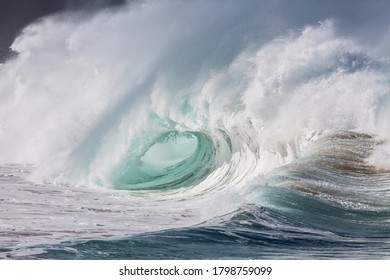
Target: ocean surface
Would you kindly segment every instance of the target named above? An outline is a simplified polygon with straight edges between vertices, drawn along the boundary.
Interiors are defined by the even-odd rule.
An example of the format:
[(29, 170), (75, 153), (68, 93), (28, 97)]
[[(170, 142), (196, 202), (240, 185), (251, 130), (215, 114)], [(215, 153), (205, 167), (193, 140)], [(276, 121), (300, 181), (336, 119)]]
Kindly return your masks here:
[(38, 19), (22, 29), (11, 45), (13, 55), (0, 64), (0, 258), (9, 259), (390, 259), (390, 99), (390, 3), (383, 1), (339, 1), (204, 0), (130, 1), (114, 8), (102, 7), (89, 12), (79, 9), (63, 11)]

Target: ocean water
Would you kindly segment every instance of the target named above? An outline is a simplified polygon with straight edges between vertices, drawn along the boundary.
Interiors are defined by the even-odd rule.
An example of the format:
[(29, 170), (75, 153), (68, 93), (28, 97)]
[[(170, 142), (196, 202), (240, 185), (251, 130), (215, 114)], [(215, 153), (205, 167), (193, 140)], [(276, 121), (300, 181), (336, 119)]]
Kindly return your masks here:
[(0, 258), (15, 259), (381, 259), (390, 257), (390, 62), (389, 3), (362, 1), (293, 1), (239, 0), (213, 1), (150, 0), (129, 2), (114, 9), (100, 9), (90, 13), (71, 11), (44, 17), (24, 28), (11, 46), (16, 55), (0, 65)]

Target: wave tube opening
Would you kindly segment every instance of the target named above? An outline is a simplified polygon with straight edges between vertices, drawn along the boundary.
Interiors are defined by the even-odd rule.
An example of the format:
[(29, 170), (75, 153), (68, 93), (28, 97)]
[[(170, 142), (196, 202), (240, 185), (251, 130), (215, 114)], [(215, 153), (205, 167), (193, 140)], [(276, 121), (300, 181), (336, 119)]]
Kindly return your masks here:
[(112, 175), (112, 179), (115, 188), (129, 190), (159, 190), (174, 189), (182, 187), (194, 185), (204, 179), (213, 169), (214, 148), (211, 139), (207, 136), (199, 132), (185, 132), (171, 131), (162, 134), (154, 139), (139, 152), (135, 149), (124, 159), (114, 171)]

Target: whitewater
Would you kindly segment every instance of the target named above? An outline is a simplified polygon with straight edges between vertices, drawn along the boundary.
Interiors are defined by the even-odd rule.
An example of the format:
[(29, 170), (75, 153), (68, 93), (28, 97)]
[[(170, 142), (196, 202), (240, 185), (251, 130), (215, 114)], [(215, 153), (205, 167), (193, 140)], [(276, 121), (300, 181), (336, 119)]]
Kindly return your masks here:
[[(359, 3), (364, 15), (350, 13), (355, 8), (341, 3), (344, 13), (332, 13), (334, 3), (324, 8), (317, 1), (310, 16), (301, 18), (300, 7), (309, 7), (308, 1), (298, 1), (296, 11), (285, 1), (210, 1), (130, 1), (124, 6), (90, 12), (70, 11), (41, 18), (23, 29), (12, 45), (12, 50), (17, 54), (0, 65), (0, 259), (220, 259), (245, 258), (317, 259), (340, 258), (377, 259), (390, 257), (390, 72), (388, 18), (376, 13), (381, 7)], [(360, 21), (359, 15), (370, 20)]]

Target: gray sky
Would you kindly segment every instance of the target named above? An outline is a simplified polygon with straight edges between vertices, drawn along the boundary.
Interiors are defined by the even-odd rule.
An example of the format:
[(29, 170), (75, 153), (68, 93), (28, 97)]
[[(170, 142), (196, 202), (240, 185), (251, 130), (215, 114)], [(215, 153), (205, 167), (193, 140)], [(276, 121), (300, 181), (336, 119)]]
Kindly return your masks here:
[(3, 61), (2, 56), (6, 56), (7, 50), (17, 35), (21, 28), (22, 28), (31, 22), (43, 16), (54, 13), (71, 9), (84, 9), (88, 10), (111, 5), (122, 4), (127, 0), (0, 0), (0, 61)]

